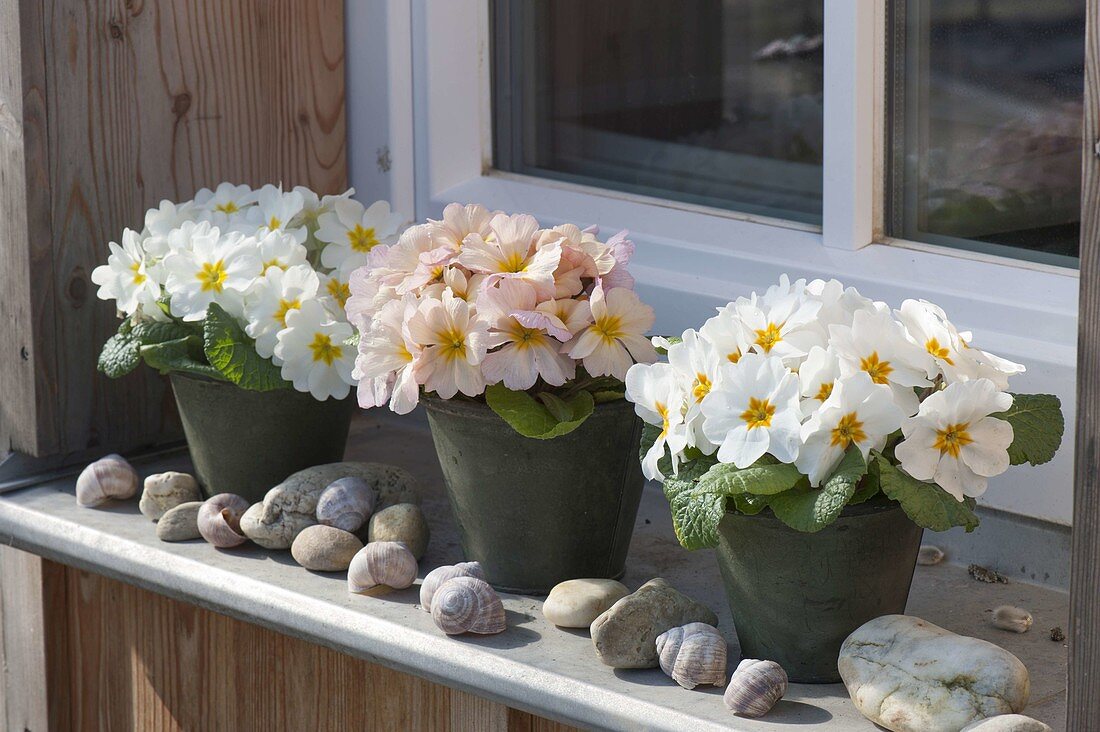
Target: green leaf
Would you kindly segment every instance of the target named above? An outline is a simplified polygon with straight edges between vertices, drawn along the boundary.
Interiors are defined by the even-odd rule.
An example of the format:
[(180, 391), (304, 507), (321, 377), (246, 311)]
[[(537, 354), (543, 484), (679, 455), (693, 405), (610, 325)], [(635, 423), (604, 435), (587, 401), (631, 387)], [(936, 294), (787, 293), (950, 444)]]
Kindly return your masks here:
[(731, 464), (715, 464), (700, 480), (701, 487), (706, 490), (728, 496), (743, 493), (750, 493), (758, 495), (772, 495), (792, 489), (803, 477), (794, 465), (778, 463), (766, 464), (757, 463), (747, 468), (739, 469)]
[(759, 513), (768, 506), (769, 496), (763, 496), (747, 493), (730, 496), (737, 511), (746, 515), (754, 515)]
[(572, 417), (572, 407), (559, 397), (549, 392), (541, 392), (536, 395), (553, 417), (559, 422), (569, 421)]
[(220, 372), (201, 360), (203, 356), (201, 342), (196, 335), (141, 347), (140, 354), (146, 364), (162, 373), (181, 372), (204, 376), (218, 380), (227, 380)]
[(1043, 394), (1022, 394), (1013, 396), (1014, 402), (1009, 410), (991, 416), (1005, 420), (1012, 425), (1014, 433), (1013, 441), (1008, 450), (1011, 464), (1018, 465), (1027, 462), (1034, 466), (1051, 461), (1061, 443), (1064, 432), (1064, 420), (1058, 396)]
[(718, 546), (718, 525), (725, 512), (727, 496), (704, 488), (698, 478), (711, 468), (707, 461), (699, 461), (690, 465), (682, 466), (678, 475), (666, 478), (663, 489), (670, 506), (675, 534), (683, 547), (692, 550)]
[(357, 349), (361, 338), (361, 335), (357, 330), (353, 335), (343, 341), (343, 345), (352, 347)]
[(97, 369), (110, 378), (118, 378), (131, 372), (140, 364), (139, 342), (132, 333), (129, 319), (125, 320), (120, 326), (118, 332), (105, 343), (98, 358)]
[[(676, 336), (669, 336), (664, 338), (670, 346), (682, 342), (682, 337)], [(655, 347), (656, 352), (660, 355), (665, 356), (667, 355), (667, 349), (663, 347)]]
[(779, 519), (795, 530), (811, 533), (818, 531), (835, 521), (854, 494), (861, 479), (867, 472), (867, 464), (858, 448), (852, 445), (845, 454), (833, 475), (817, 489), (804, 485), (771, 497), (768, 504)]
[(600, 404), (615, 401), (621, 400), (625, 398), (625, 391), (619, 390), (599, 390), (592, 393), (596, 404)]
[(555, 404), (555, 409), (564, 406), (559, 413), (563, 420), (557, 416), (541, 402), (526, 392), (510, 390), (502, 384), (488, 386), (485, 393), (487, 403), (499, 416), (521, 435), (537, 439), (549, 439), (569, 433), (581, 425), (592, 413), (595, 403), (591, 393), (582, 390), (564, 401), (555, 396), (550, 402)]
[(902, 472), (881, 455), (875, 455), (874, 459), (879, 474), (882, 492), (890, 498), (899, 502), (907, 515), (921, 527), (934, 531), (945, 531), (957, 526), (964, 526), (968, 533), (978, 526), (979, 520), (972, 510), (972, 502), (960, 502), (936, 484), (920, 481)]
[(254, 340), (247, 336), (236, 320), (215, 303), (211, 303), (208, 307), (203, 330), (203, 344), (206, 357), (210, 364), (229, 381), (245, 389), (260, 391), (268, 391), (287, 388), (290, 383), (282, 378), (279, 367), (257, 353)]
[(141, 345), (153, 345), (194, 335), (201, 335), (201, 330), (196, 326), (190, 326), (174, 321), (163, 322), (157, 321), (143, 321), (133, 326), (132, 333)]

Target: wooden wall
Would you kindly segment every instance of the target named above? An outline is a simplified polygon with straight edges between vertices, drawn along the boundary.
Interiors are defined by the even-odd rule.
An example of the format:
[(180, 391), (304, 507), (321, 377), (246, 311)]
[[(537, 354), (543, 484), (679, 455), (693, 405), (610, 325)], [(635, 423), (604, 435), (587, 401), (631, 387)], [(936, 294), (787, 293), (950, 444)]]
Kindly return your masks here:
[(125, 227), (141, 229), (143, 212), (163, 199), (189, 199), (197, 189), (228, 180), (258, 185), (269, 182), (306, 185), (326, 194), (344, 191), (347, 182), (343, 0), (0, 0), (0, 293), (0, 456), (9, 448), (37, 455), (128, 449), (179, 435), (173, 404), (163, 380), (143, 369), (115, 383), (95, 373), (97, 350), (118, 325), (110, 304), (97, 300), (89, 275)]
[(0, 690), (0, 724), (5, 729), (41, 732), (48, 730), (258, 730), (378, 730), (500, 732), (569, 732), (572, 728), (495, 703), (94, 574), (69, 568), (8, 547), (0, 547), (0, 646), (5, 674)]
[(1100, 613), (1100, 36), (1097, 25), (1100, 21), (1100, 0), (1088, 0), (1088, 18), (1086, 36), (1085, 94), (1083, 140), (1082, 218), (1080, 250), (1080, 296), (1079, 315), (1077, 417), (1071, 577), (1068, 711), (1068, 730), (1093, 729), (1100, 717)]

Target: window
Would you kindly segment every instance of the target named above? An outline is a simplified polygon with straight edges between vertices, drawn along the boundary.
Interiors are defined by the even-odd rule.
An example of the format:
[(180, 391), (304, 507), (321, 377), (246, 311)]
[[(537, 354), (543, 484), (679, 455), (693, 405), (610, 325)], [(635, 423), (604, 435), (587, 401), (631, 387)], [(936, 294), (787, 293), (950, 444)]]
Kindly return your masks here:
[(1083, 110), (1085, 0), (899, 0), (892, 4), (888, 39), (892, 64), (889, 122), (891, 133), (888, 227), (893, 236), (1060, 264), (1074, 264), (1080, 231), (1081, 125)]
[(821, 221), (823, 50), (822, 0), (700, 0), (686, 4), (678, 0), (522, 0), (495, 4), (496, 67), (494, 73), (495, 113), (495, 164), (500, 169), (813, 223)]
[[(493, 161), (497, 169), (819, 225), (822, 219), (825, 148), (833, 150), (823, 112), (825, 90), (839, 95), (847, 82), (831, 75), (852, 65), (851, 58), (827, 68), (824, 60), (825, 24), (844, 24), (864, 10), (822, 0), (603, 0), (496, 0), (493, 4)], [(890, 237), (1074, 267), (1080, 226), (1080, 182), (1085, 0), (893, 0), (875, 21), (886, 48), (868, 57), (885, 69), (886, 97), (874, 112), (885, 128), (885, 151), (874, 151), (886, 172), (875, 228)], [(875, 146), (872, 134), (851, 134), (842, 146)], [(876, 90), (858, 85), (856, 94), (869, 98)]]

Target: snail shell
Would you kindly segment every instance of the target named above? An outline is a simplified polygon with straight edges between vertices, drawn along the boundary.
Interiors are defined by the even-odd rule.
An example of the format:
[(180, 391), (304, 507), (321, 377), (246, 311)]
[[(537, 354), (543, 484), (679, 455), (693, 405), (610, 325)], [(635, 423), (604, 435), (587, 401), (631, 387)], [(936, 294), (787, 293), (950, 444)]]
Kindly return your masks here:
[(1028, 632), (1033, 623), (1033, 618), (1030, 612), (1022, 608), (1006, 605), (1001, 605), (994, 610), (991, 622), (996, 627), (1013, 632), (1020, 633)]
[(723, 698), (726, 706), (737, 715), (748, 717), (760, 717), (767, 713), (787, 691), (788, 677), (783, 668), (776, 662), (751, 659), (743, 659), (734, 672)]
[(726, 681), (727, 657), (727, 645), (724, 637), (713, 626), (703, 623), (696, 622), (670, 629), (656, 638), (656, 645), (662, 670), (683, 688), (692, 689), (699, 685), (723, 686)]
[(420, 590), (420, 605), (426, 611), (431, 612), (431, 605), (434, 594), (443, 583), (455, 577), (468, 576), (483, 580), (485, 576), (481, 566), (478, 562), (464, 562), (456, 564), (438, 567), (427, 574), (422, 582)]
[(939, 547), (932, 545), (922, 545), (919, 550), (917, 560), (917, 564), (927, 566), (939, 564), (944, 558), (945, 554)]
[(403, 589), (412, 585), (416, 578), (418, 570), (417, 561), (406, 545), (400, 542), (370, 542), (353, 557), (348, 570), (348, 590), (353, 593), (361, 593), (378, 586), (387, 586), (394, 589)]
[(374, 489), (363, 479), (356, 477), (345, 477), (332, 482), (319, 496), (316, 509), (316, 516), (318, 523), (355, 533), (368, 521), (375, 507), (376, 497)]
[(240, 518), (249, 507), (247, 500), (237, 494), (223, 493), (214, 496), (205, 501), (198, 511), (197, 523), (199, 532), (208, 543), (221, 548), (228, 548), (240, 545), (247, 540), (240, 528)]
[(93, 462), (86, 466), (79, 476), (76, 483), (76, 498), (79, 505), (87, 507), (98, 506), (112, 499), (129, 499), (137, 492), (139, 485), (139, 478), (135, 469), (123, 458), (116, 454), (111, 454)]
[(440, 585), (431, 599), (433, 621), (445, 634), (452, 635), (465, 633), (492, 634), (506, 630), (506, 617), (502, 601), (490, 585), (482, 579), (470, 576), (462, 576), (450, 579)]

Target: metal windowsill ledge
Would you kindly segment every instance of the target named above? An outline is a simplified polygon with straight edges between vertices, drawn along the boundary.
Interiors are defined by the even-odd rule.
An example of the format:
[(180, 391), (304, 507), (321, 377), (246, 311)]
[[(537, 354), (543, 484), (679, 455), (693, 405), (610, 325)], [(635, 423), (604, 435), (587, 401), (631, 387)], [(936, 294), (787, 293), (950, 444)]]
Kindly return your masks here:
[[(599, 664), (586, 631), (557, 630), (542, 618), (540, 599), (505, 595), (509, 630), (497, 636), (445, 638), (418, 605), (418, 585), (377, 598), (349, 595), (343, 574), (321, 575), (299, 568), (286, 552), (270, 552), (254, 547), (222, 552), (199, 541), (168, 545), (157, 540), (153, 525), (139, 514), (135, 501), (94, 510), (75, 505), (72, 476), (0, 495), (0, 539), (18, 548), (120, 580), (530, 712), (584, 727), (629, 730), (765, 730), (788, 724), (809, 730), (875, 730), (873, 725), (858, 714), (841, 685), (795, 685), (771, 713), (758, 721), (734, 717), (723, 707), (720, 688), (683, 691), (658, 670), (618, 671)], [(951, 630), (988, 639), (1019, 655), (1032, 673), (1032, 703), (1027, 712), (1057, 728), (1064, 728), (1066, 647), (1049, 640), (1048, 628), (1067, 625), (1068, 597), (1061, 591), (1030, 584), (985, 585), (972, 581), (961, 566), (918, 567), (908, 611)], [(655, 485), (645, 491), (624, 582), (633, 588), (658, 575), (715, 609), (735, 660), (737, 643), (712, 552), (683, 552), (672, 538), (667, 506)], [(425, 508), (433, 531), (432, 544), (420, 570), (461, 560), (429, 437), (421, 422), (373, 416), (357, 421), (349, 448), (349, 459), (378, 459), (404, 465), (423, 482)], [(988, 625), (989, 610), (1004, 603), (1026, 606), (1035, 616), (1035, 627), (1025, 635), (1007, 634)], [(186, 456), (159, 456), (136, 464), (143, 474), (187, 467)]]

